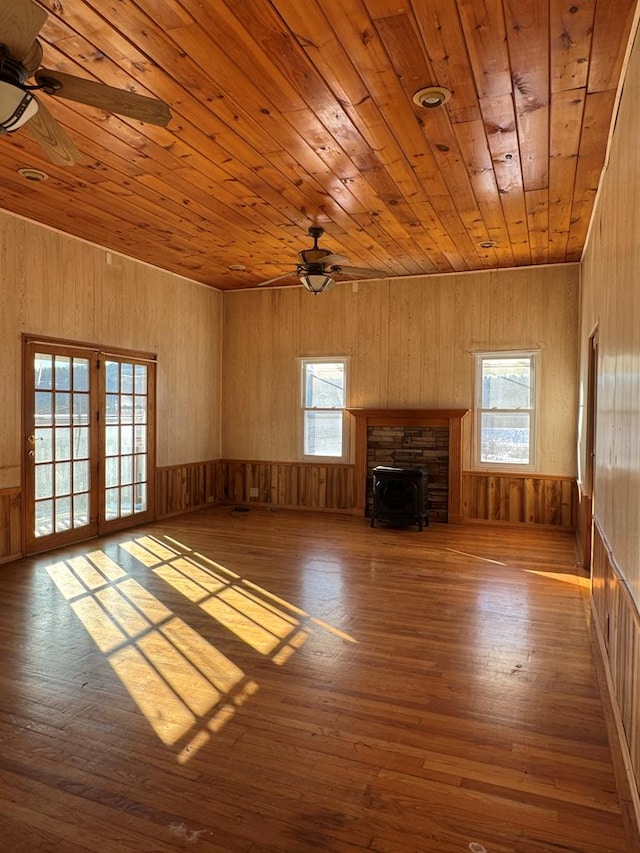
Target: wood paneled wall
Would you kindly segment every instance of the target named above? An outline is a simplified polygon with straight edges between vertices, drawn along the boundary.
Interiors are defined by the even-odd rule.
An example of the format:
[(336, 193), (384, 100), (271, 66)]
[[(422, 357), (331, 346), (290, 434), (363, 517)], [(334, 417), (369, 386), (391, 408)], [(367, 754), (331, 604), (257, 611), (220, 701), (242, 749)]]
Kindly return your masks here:
[[(640, 131), (640, 46), (637, 39), (628, 63), (617, 120), (611, 142), (608, 166), (604, 174), (582, 266), (580, 349), (579, 484), (585, 507), (585, 531), (591, 500), (594, 518), (592, 603), (609, 677), (609, 689), (618, 721), (618, 735), (633, 787), (636, 818), (639, 822), (638, 785), (640, 778), (640, 633), (638, 613), (640, 605), (640, 344), (640, 245), (638, 238), (640, 215), (640, 164), (637, 154), (637, 142)], [(588, 482), (587, 399), (590, 337), (596, 327), (598, 340), (593, 486)]]
[(544, 477), (516, 474), (489, 474), (467, 471), (463, 475), (462, 498), (464, 518), (470, 519), (505, 522), (550, 525), (568, 529), (575, 529), (577, 520), (577, 489), (575, 479), (566, 477)]
[(21, 489), (0, 489), (0, 563), (14, 559), (21, 556), (22, 546), (22, 537)]
[(158, 468), (156, 472), (156, 518), (162, 518), (187, 512), (220, 502), (223, 490), (222, 481), (222, 467), (220, 460)]
[(115, 254), (0, 211), (0, 411), (0, 488), (20, 487), (21, 453), (21, 333), (155, 352), (158, 358), (157, 387), (158, 422), (157, 461), (161, 466), (220, 457), (221, 349), (222, 293)]
[[(637, 153), (640, 130), (640, 45), (637, 40), (631, 55), (622, 93), (619, 113), (611, 143), (609, 165), (604, 177), (582, 269), (580, 401), (586, 401), (590, 336), (596, 326), (598, 341), (597, 408), (595, 423), (595, 442), (593, 512), (612, 550), (617, 565), (636, 602), (640, 606), (640, 319), (640, 240), (640, 160)], [(586, 494), (591, 495), (587, 477), (586, 410), (581, 406), (579, 457), (579, 478)]]
[(351, 511), (354, 505), (354, 469), (353, 465), (271, 462), (232, 460), (225, 460), (222, 465), (223, 471), (223, 496), (225, 501), (241, 504), (254, 503), (285, 508), (343, 511)]
[(640, 824), (640, 797), (638, 787), (640, 776), (640, 613), (621, 572), (617, 566), (602, 530), (596, 521), (594, 528), (592, 574), (592, 605), (594, 620), (607, 675), (607, 683), (615, 717), (637, 819)]
[[(537, 349), (541, 351), (539, 457), (539, 474), (575, 477), (575, 419), (577, 379), (578, 265), (568, 265), (345, 284), (315, 298), (301, 287), (224, 293), (223, 458), (291, 462), (299, 460), (300, 383), (297, 358), (304, 356), (349, 355), (349, 405), (357, 408), (464, 409), (473, 407), (473, 353), (480, 350)], [(463, 465), (470, 468), (471, 418), (463, 435)]]

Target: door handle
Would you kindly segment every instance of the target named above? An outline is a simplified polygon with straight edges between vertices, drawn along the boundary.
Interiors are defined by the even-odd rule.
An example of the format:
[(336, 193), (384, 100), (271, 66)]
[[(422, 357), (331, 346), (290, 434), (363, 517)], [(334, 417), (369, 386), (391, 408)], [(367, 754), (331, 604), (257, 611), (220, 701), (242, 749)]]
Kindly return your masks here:
[(32, 434), (27, 437), (27, 439), (28, 443), (33, 447), (34, 447), (37, 441), (43, 441), (42, 437), (37, 437), (33, 434)]

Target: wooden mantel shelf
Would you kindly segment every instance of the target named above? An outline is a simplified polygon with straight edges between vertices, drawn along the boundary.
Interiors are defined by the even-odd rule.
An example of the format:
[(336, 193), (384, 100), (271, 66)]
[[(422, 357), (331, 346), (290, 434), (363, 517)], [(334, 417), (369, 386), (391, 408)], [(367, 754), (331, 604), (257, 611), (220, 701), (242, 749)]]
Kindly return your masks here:
[(449, 472), (448, 495), (448, 520), (453, 523), (461, 523), (462, 516), (462, 420), (469, 413), (470, 409), (399, 409), (347, 408), (356, 421), (355, 452), (355, 483), (356, 491), (354, 513), (365, 515), (366, 509), (366, 487), (368, 474), (367, 457), (367, 434), (369, 426), (446, 426), (449, 430)]

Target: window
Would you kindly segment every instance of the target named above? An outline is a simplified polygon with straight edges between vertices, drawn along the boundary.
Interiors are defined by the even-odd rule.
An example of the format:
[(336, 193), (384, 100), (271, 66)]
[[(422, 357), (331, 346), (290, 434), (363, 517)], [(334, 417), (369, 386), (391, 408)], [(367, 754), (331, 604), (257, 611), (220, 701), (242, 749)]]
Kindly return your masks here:
[(536, 352), (512, 352), (508, 353), (476, 353), (476, 408), (475, 463), (480, 466), (490, 466), (503, 465), (533, 468), (535, 463), (536, 401), (535, 382)]
[(345, 426), (346, 386), (347, 359), (343, 358), (301, 359), (302, 383), (302, 414), (303, 456), (330, 458), (340, 460), (345, 458)]

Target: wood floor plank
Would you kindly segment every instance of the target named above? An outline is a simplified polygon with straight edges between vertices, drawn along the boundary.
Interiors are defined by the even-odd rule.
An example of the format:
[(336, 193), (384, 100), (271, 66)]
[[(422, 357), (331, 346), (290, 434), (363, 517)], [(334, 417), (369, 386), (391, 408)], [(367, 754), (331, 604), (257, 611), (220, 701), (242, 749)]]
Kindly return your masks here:
[(585, 575), (576, 567), (573, 537), (567, 533), (434, 524), (425, 531), (370, 528), (365, 518), (257, 509), (243, 514), (217, 507), (0, 567), (3, 596), (0, 626), (0, 832), (12, 853), (81, 853), (88, 851), (148, 853), (187, 848), (208, 853), (413, 853), (462, 853), (474, 842), (495, 853), (632, 853), (616, 783), (584, 605)]

